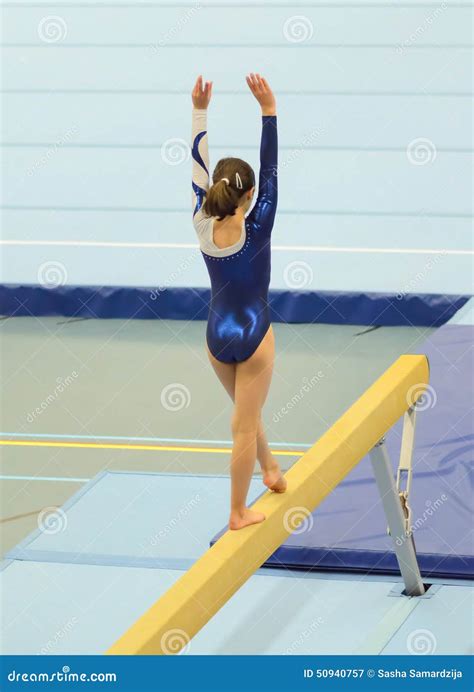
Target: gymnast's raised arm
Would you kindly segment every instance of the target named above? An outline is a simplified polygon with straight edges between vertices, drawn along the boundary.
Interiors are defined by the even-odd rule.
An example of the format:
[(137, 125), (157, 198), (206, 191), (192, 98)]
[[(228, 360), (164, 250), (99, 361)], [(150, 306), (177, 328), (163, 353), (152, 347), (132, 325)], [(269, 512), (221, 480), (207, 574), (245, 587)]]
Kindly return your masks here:
[(192, 120), (192, 178), (193, 200), (192, 205), (194, 217), (201, 208), (207, 192), (209, 188), (209, 162), (207, 128), (207, 110), (212, 94), (212, 82), (203, 82), (202, 76), (198, 76), (192, 92), (193, 111)]
[(267, 81), (258, 74), (252, 74), (246, 78), (248, 86), (260, 105), (262, 114), (262, 131), (260, 153), (259, 187), (257, 201), (249, 217), (250, 221), (262, 232), (270, 234), (272, 229), (277, 207), (278, 192), (277, 177), (278, 148), (276, 104), (274, 95)]

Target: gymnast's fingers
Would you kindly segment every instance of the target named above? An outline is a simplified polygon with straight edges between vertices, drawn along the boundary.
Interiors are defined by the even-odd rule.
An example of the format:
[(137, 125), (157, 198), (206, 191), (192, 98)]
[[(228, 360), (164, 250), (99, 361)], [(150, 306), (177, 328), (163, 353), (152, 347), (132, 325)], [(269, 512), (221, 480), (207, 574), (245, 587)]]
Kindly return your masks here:
[(247, 75), (246, 77), (246, 81), (248, 86), (252, 93), (254, 92), (253, 85), (253, 83), (250, 75)]

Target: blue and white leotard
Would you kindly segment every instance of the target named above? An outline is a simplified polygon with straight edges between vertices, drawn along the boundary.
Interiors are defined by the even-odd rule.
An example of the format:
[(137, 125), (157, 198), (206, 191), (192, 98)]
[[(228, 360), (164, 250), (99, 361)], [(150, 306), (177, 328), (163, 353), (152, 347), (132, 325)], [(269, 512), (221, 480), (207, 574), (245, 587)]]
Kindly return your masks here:
[(220, 361), (227, 363), (241, 362), (249, 358), (256, 350), (270, 327), (270, 320), (268, 304), (268, 291), (270, 280), (270, 242), (277, 204), (277, 116), (262, 116), (262, 129), (258, 197), (252, 210), (245, 220), (239, 242), (220, 250), (213, 242), (213, 226), (215, 219), (206, 215), (202, 208), (209, 185), (209, 166), (206, 110), (193, 109), (193, 145), (192, 149), (193, 167), (193, 222), (211, 281), (211, 299), (207, 330), (207, 342), (212, 355)]

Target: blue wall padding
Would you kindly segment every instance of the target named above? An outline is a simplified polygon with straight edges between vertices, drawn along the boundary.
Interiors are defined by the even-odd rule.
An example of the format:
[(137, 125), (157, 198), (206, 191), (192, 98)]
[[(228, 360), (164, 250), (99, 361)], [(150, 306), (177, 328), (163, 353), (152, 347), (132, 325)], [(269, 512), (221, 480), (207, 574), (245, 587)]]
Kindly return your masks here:
[[(417, 425), (411, 500), (413, 514), (414, 538), (421, 570), (424, 578), (474, 578), (474, 544), (472, 530), (472, 500), (474, 488), (474, 421), (472, 413), (472, 383), (474, 379), (474, 326), (445, 325), (427, 340), (419, 352), (427, 354), (430, 362), (430, 389), (421, 403)], [(395, 573), (399, 572), (390, 537), (386, 533), (386, 522), (369, 460), (365, 458), (326, 499), (303, 526), (301, 533), (293, 534), (270, 558), (264, 566), (372, 573)], [(401, 433), (401, 422), (386, 437), (394, 471), (398, 462)]]
[[(52, 316), (56, 315), (68, 317), (202, 320), (207, 318), (210, 292), (207, 288), (177, 288), (160, 290), (143, 287), (93, 286), (62, 286), (52, 289), (37, 285), (8, 285), (0, 285), (0, 314), (22, 316)], [(440, 326), (450, 319), (468, 300), (468, 296), (426, 294), (397, 296), (392, 294), (374, 293), (292, 291), (274, 290), (269, 293), (273, 322), (296, 323), (316, 323), (395, 326)]]

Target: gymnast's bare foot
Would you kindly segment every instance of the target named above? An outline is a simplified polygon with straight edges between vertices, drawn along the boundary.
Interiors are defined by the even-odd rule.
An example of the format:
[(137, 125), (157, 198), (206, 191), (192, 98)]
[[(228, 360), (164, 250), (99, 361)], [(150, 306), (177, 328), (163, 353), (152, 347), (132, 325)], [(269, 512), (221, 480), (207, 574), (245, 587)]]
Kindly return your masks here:
[(229, 528), (232, 530), (238, 530), (247, 526), (263, 522), (266, 518), (264, 514), (259, 512), (256, 512), (245, 507), (242, 511), (233, 510), (231, 513), (229, 523)]
[(284, 493), (287, 488), (287, 482), (283, 475), (277, 462), (273, 462), (270, 468), (265, 469), (263, 472), (263, 482), (267, 487), (270, 491), (277, 493)]

